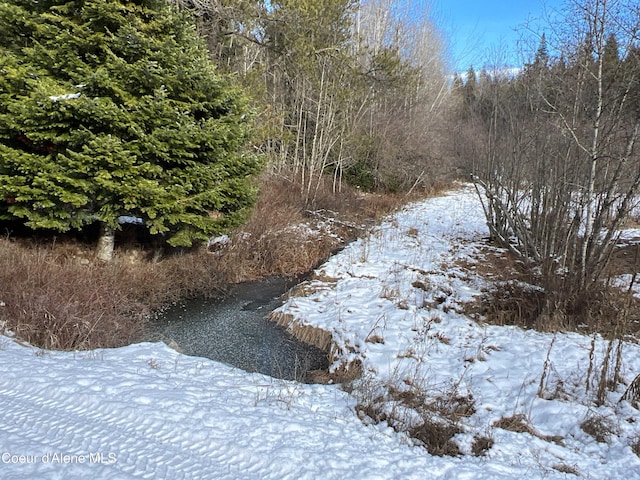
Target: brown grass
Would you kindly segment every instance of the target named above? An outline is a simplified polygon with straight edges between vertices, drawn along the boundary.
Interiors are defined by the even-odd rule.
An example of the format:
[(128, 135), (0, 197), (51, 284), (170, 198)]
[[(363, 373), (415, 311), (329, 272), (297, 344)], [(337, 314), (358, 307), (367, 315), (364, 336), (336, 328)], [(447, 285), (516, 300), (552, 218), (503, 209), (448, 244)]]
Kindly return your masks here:
[[(269, 275), (280, 275), (291, 276), (310, 271), (324, 261), (346, 242), (358, 236), (365, 227), (400, 205), (401, 197), (386, 195), (364, 195), (345, 186), (339, 195), (333, 194), (330, 182), (321, 185), (312, 204), (305, 204), (302, 186), (284, 177), (265, 174), (261, 180), (260, 197), (248, 222), (235, 232), (230, 247), (223, 251), (219, 259), (219, 268), (234, 282), (259, 278)], [(305, 234), (309, 229), (321, 232), (318, 236)]]
[(599, 333), (610, 339), (613, 334), (617, 339), (629, 334), (637, 335), (640, 330), (637, 320), (640, 320), (640, 301), (630, 293), (604, 283), (593, 286), (588, 295), (559, 304), (554, 295), (529, 283), (519, 282), (497, 282), (485, 290), (478, 300), (466, 306), (466, 312), (489, 323), (500, 325), (512, 325), (548, 332), (573, 330), (588, 334)]
[(564, 464), (557, 464), (552, 467), (553, 469), (562, 473), (569, 474), (577, 476), (580, 476), (580, 474), (576, 467), (571, 466)]
[(152, 311), (195, 292), (214, 291), (221, 281), (207, 269), (206, 259), (198, 258), (193, 254), (170, 258), (162, 262), (137, 261), (133, 263), (130, 256), (121, 251), (111, 264), (95, 263), (87, 246), (71, 241), (54, 244), (48, 244), (2, 239), (0, 243), (0, 298), (5, 306), (0, 308), (0, 320), (20, 338), (39, 347), (66, 350), (121, 346), (143, 338), (146, 319)]
[[(514, 325), (549, 332), (561, 330), (577, 330), (583, 333), (600, 333), (607, 337), (614, 335), (637, 334), (640, 330), (638, 320), (640, 320), (640, 300), (634, 298), (631, 293), (602, 282), (592, 286), (586, 294), (579, 298), (560, 299), (554, 292), (563, 292), (561, 285), (551, 285), (543, 288), (534, 271), (525, 268), (520, 262), (516, 261), (511, 253), (486, 246), (478, 255), (475, 261), (466, 263), (460, 267), (472, 270), (493, 282), (478, 299), (465, 306), (466, 313), (489, 323), (500, 325)], [(640, 255), (635, 246), (616, 249), (606, 275), (612, 277), (633, 271), (638, 264), (635, 256)]]
[(462, 454), (459, 446), (451, 439), (456, 435), (462, 432), (462, 429), (455, 423), (448, 421), (444, 421), (432, 418), (426, 418), (423, 423), (410, 429), (408, 433), (413, 438), (421, 442), (430, 454), (441, 456), (458, 456)]
[(273, 312), (268, 315), (270, 319), (290, 332), (298, 339), (303, 342), (315, 346), (321, 350), (325, 351), (329, 351), (333, 342), (333, 338), (330, 332), (310, 325), (303, 325), (295, 321), (294, 317), (289, 314), (285, 314), (278, 312)]
[(600, 443), (607, 443), (611, 437), (616, 434), (616, 428), (612, 421), (600, 415), (594, 414), (589, 416), (580, 424), (580, 428), (586, 433)]
[(493, 438), (482, 436), (475, 436), (471, 447), (471, 451), (474, 456), (485, 456), (488, 451), (492, 448), (495, 442)]
[[(280, 177), (265, 175), (260, 181), (260, 199), (247, 225), (232, 234), (231, 243), (214, 254), (202, 248), (159, 256), (151, 247), (138, 245), (123, 233), (120, 237), (114, 261), (108, 265), (93, 261), (93, 246), (68, 236), (48, 237), (8, 237), (0, 240), (0, 303), (0, 324), (10, 329), (20, 338), (41, 348), (64, 349), (81, 349), (122, 346), (143, 338), (147, 319), (152, 312), (183, 298), (221, 295), (228, 284), (274, 275), (294, 276), (310, 270), (323, 261), (345, 242), (358, 235), (363, 228), (400, 204), (399, 196), (367, 195), (346, 188), (338, 195), (334, 195), (329, 186), (320, 188), (312, 205), (304, 203), (300, 185)], [(316, 236), (303, 235), (297, 226), (304, 223), (322, 232)]]
[[(411, 381), (405, 381), (406, 388), (399, 388), (392, 384), (381, 384), (370, 378), (361, 378), (343, 387), (358, 400), (356, 411), (363, 420), (375, 423), (386, 423), (398, 432), (404, 432), (410, 436), (416, 444), (422, 446), (432, 455), (440, 455), (457, 456), (463, 454), (454, 440), (455, 435), (463, 432), (461, 420), (475, 414), (475, 402), (471, 396), (459, 395), (455, 388), (434, 397), (428, 398), (425, 393)], [(407, 415), (408, 411), (413, 412), (410, 419)]]
[(544, 435), (539, 432), (530, 425), (525, 415), (521, 414), (517, 414), (510, 417), (503, 417), (493, 423), (494, 427), (517, 433), (527, 433), (548, 442), (552, 442), (562, 446), (564, 446), (563, 437), (559, 436), (554, 436)]

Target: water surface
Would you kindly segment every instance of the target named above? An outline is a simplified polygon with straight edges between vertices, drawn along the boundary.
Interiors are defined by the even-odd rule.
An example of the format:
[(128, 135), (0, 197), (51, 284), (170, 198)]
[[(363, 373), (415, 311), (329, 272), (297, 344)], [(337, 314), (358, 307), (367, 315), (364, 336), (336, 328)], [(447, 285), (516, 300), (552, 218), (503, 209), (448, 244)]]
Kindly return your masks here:
[(160, 338), (167, 343), (175, 342), (183, 353), (213, 359), (250, 372), (257, 372), (288, 380), (304, 380), (307, 371), (328, 368), (328, 360), (326, 352), (298, 340), (283, 328), (266, 318), (269, 313), (282, 304), (282, 296), (297, 282), (275, 277), (257, 282), (250, 282), (235, 286), (223, 300), (212, 300), (198, 299), (181, 303), (163, 312), (152, 324), (152, 335), (154, 339)]

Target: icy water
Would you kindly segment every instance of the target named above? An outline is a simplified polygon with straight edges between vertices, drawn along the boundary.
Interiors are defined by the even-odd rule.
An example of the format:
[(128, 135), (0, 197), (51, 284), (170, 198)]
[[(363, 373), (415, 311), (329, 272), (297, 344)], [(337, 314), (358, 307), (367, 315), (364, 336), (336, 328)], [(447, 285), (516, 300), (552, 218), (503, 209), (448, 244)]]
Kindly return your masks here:
[(194, 300), (182, 303), (165, 311), (152, 323), (152, 338), (176, 343), (182, 352), (189, 355), (200, 356), (223, 362), (250, 372), (257, 372), (288, 380), (304, 380), (307, 371), (328, 368), (327, 354), (321, 350), (299, 341), (284, 329), (265, 317), (282, 303), (282, 296), (296, 283), (279, 278), (272, 278), (258, 282), (250, 282), (236, 286), (224, 300)]

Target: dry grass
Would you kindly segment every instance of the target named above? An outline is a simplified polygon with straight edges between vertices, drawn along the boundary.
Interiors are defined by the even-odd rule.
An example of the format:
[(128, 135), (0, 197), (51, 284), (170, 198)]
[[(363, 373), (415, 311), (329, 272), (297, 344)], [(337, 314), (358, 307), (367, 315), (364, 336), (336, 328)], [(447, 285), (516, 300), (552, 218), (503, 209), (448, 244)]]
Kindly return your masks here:
[(392, 384), (382, 384), (370, 378), (361, 378), (343, 387), (358, 400), (356, 411), (363, 421), (375, 423), (386, 423), (398, 432), (404, 432), (410, 436), (416, 444), (422, 446), (432, 455), (440, 455), (457, 456), (463, 454), (453, 438), (463, 431), (461, 420), (475, 414), (475, 402), (471, 396), (458, 395), (456, 388), (429, 398), (424, 391), (410, 381), (405, 381), (406, 388), (401, 389)]
[(500, 325), (513, 325), (545, 332), (551, 332), (572, 330), (587, 334), (599, 333), (608, 338), (622, 338), (627, 334), (636, 335), (639, 330), (638, 321), (640, 317), (640, 301), (630, 293), (604, 283), (596, 285), (584, 297), (571, 299), (567, 302), (559, 303), (553, 293), (547, 294), (545, 289), (535, 286), (535, 278), (529, 283), (515, 281), (497, 282), (484, 291), (478, 300), (466, 306), (466, 312), (489, 323)]
[(553, 469), (562, 473), (569, 474), (577, 476), (580, 476), (580, 474), (576, 467), (567, 465), (565, 464), (557, 464), (552, 467)]
[(587, 417), (580, 425), (580, 428), (586, 433), (600, 443), (607, 443), (611, 437), (617, 433), (617, 430), (612, 421), (600, 415), (592, 414)]
[[(626, 383), (621, 374), (622, 357), (625, 341), (640, 338), (640, 299), (636, 298), (631, 288), (621, 289), (612, 280), (623, 274), (633, 275), (634, 280), (640, 266), (640, 247), (636, 245), (622, 245), (615, 249), (604, 276), (610, 281), (601, 281), (590, 285), (586, 292), (569, 296), (564, 292), (571, 291), (570, 279), (558, 276), (549, 284), (543, 283), (537, 269), (523, 270), (510, 254), (487, 246), (476, 259), (459, 266), (472, 270), (493, 282), (477, 299), (465, 306), (465, 312), (478, 320), (499, 325), (514, 325), (543, 332), (576, 331), (585, 334), (604, 337), (607, 342), (607, 349), (603, 359), (594, 362), (595, 340), (591, 345), (588, 370), (584, 379), (585, 390), (592, 393), (596, 406), (605, 403), (608, 392), (613, 392), (622, 384)], [(564, 396), (562, 380), (557, 383), (555, 391), (546, 392), (545, 379), (549, 366), (549, 352), (544, 363), (538, 391), (540, 397), (550, 399)], [(622, 398), (634, 405), (640, 404), (640, 381), (634, 380)], [(601, 438), (594, 429), (595, 438)], [(590, 425), (588, 421), (585, 426), (589, 431)]]
[[(147, 319), (152, 312), (183, 298), (221, 295), (228, 284), (274, 275), (294, 276), (310, 270), (323, 261), (345, 242), (359, 234), (361, 227), (373, 222), (399, 205), (402, 198), (396, 196), (366, 195), (346, 188), (337, 196), (327, 187), (320, 188), (313, 204), (305, 205), (299, 184), (280, 177), (265, 175), (260, 181), (260, 199), (248, 223), (234, 234), (230, 244), (214, 254), (202, 248), (159, 256), (157, 250), (136, 244), (134, 236), (120, 235), (114, 261), (108, 265), (93, 261), (93, 245), (65, 236), (39, 238), (9, 235), (0, 241), (0, 303), (0, 322), (22, 339), (42, 348), (63, 349), (82, 349), (121, 346), (143, 338)], [(314, 236), (304, 235), (300, 227), (302, 223), (320, 232)]]
[(170, 258), (163, 262), (131, 261), (131, 255), (121, 251), (111, 264), (94, 262), (88, 246), (72, 241), (54, 244), (35, 243), (2, 239), (0, 245), (0, 300), (5, 304), (0, 309), (0, 320), (20, 338), (42, 348), (73, 350), (80, 349), (121, 346), (142, 338), (146, 320), (151, 312), (166, 304), (196, 292), (213, 291), (222, 283), (207, 267), (206, 261), (194, 254)]
[(364, 195), (355, 190), (344, 187), (338, 196), (332, 192), (330, 182), (320, 187), (312, 204), (305, 204), (303, 192), (300, 185), (283, 177), (265, 174), (261, 180), (260, 197), (251, 217), (233, 236), (232, 244), (222, 252), (219, 259), (219, 267), (231, 281), (242, 281), (259, 278), (269, 275), (280, 275), (291, 276), (310, 271), (324, 261), (347, 241), (356, 237), (367, 226), (400, 205), (401, 197), (386, 195)]
[(555, 436), (543, 435), (532, 427), (529, 423), (525, 415), (521, 414), (517, 414), (510, 417), (502, 417), (493, 424), (494, 427), (517, 433), (526, 433), (546, 441), (555, 443), (564, 447), (564, 442), (562, 436)]
[[(599, 333), (608, 338), (612, 335), (623, 336), (629, 334), (637, 334), (640, 329), (636, 320), (640, 320), (640, 301), (627, 292), (603, 282), (592, 286), (586, 294), (579, 298), (564, 299), (553, 293), (564, 291), (561, 285), (541, 285), (540, 279), (533, 270), (526, 268), (508, 252), (487, 246), (477, 254), (477, 259), (459, 266), (473, 271), (493, 282), (478, 299), (465, 307), (466, 313), (489, 323), (500, 325), (513, 325), (548, 332), (563, 330), (577, 330), (583, 333)], [(606, 275), (612, 278), (623, 273), (635, 272), (638, 264), (636, 257), (640, 255), (640, 251), (635, 246), (619, 248), (615, 251)], [(623, 322), (625, 329), (620, 329)]]
[(492, 448), (495, 442), (493, 438), (482, 436), (475, 436), (471, 447), (471, 451), (474, 456), (485, 456), (488, 451)]
[(302, 342), (315, 346), (319, 349), (325, 351), (329, 351), (333, 342), (333, 338), (331, 333), (319, 328), (309, 325), (305, 325), (298, 323), (292, 315), (279, 312), (271, 312), (268, 318), (281, 326)]
[(423, 423), (415, 427), (411, 428), (408, 432), (411, 437), (419, 441), (427, 450), (431, 455), (445, 456), (458, 456), (462, 454), (459, 446), (451, 439), (456, 435), (462, 432), (462, 429), (455, 423), (432, 418), (425, 418)]

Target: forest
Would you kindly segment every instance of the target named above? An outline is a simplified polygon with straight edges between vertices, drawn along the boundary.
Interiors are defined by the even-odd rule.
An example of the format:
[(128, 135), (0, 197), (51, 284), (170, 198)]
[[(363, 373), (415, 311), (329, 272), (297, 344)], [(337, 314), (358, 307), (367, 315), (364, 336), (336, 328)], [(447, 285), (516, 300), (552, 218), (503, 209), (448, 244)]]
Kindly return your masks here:
[[(464, 74), (454, 74), (446, 37), (435, 21), (428, 2), (381, 0), (45, 0), (0, 2), (0, 215), (5, 237), (0, 248), (2, 285), (21, 285), (3, 292), (2, 300), (16, 306), (0, 313), (20, 325), (32, 341), (66, 349), (105, 343), (121, 344), (135, 334), (131, 321), (118, 323), (124, 337), (105, 325), (101, 338), (90, 321), (91, 304), (108, 306), (114, 319), (145, 314), (172, 299), (218, 289), (223, 284), (273, 274), (290, 275), (310, 270), (338, 247), (329, 235), (310, 243), (286, 227), (318, 217), (341, 227), (343, 239), (357, 235), (361, 227), (411, 199), (436, 192), (458, 181), (473, 182), (481, 199), (493, 241), (525, 266), (544, 293), (533, 310), (535, 319), (555, 319), (568, 324), (598, 296), (622, 225), (632, 221), (640, 187), (637, 138), (640, 133), (640, 6), (628, 0), (568, 0), (555, 21), (530, 34), (534, 54), (517, 73), (500, 64), (472, 67)], [(55, 314), (46, 297), (71, 298), (59, 288), (78, 292), (77, 282), (85, 286), (85, 298), (61, 301)], [(211, 239), (231, 235), (233, 247), (211, 256)], [(42, 291), (43, 302), (27, 302), (22, 289)], [(33, 327), (33, 319), (45, 317), (48, 326)], [(70, 315), (81, 319), (71, 325), (59, 319)], [(75, 311), (76, 305), (89, 305), (86, 312)]]

